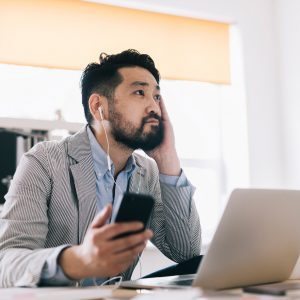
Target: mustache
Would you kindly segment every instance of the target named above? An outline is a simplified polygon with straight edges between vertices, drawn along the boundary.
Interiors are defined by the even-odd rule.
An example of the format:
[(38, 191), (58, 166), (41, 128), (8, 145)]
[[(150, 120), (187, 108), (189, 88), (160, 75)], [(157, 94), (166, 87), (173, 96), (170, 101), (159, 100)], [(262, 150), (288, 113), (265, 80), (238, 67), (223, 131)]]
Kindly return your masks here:
[(161, 118), (158, 114), (154, 113), (150, 113), (148, 116), (143, 118), (142, 121), (142, 126), (148, 122), (148, 120), (153, 118), (158, 120), (160, 124), (161, 122)]

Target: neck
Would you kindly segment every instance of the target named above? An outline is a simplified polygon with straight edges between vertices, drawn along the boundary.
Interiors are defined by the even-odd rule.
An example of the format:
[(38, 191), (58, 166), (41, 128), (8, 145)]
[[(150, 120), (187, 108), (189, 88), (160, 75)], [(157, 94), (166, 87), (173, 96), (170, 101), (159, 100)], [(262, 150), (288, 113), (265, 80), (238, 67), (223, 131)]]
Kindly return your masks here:
[[(115, 141), (115, 140), (110, 133), (110, 131), (107, 127), (104, 120), (103, 124), (96, 124), (90, 127), (97, 141), (104, 150), (109, 156), (112, 161), (114, 164), (115, 168), (114, 177), (116, 178), (119, 173), (124, 169), (129, 158), (132, 154), (133, 150)], [(106, 127), (105, 129), (107, 134), (108, 142), (107, 141), (104, 129), (104, 125)], [(108, 151), (108, 143), (109, 143), (109, 154)]]

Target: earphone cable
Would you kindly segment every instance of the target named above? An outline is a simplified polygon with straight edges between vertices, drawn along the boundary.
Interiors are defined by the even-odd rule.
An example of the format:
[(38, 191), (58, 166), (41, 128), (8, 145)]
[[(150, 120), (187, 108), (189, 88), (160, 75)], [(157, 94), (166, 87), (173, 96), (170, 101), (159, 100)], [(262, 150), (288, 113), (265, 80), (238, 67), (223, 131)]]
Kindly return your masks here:
[(105, 281), (100, 284), (97, 284), (96, 278), (94, 276), (93, 281), (94, 286), (99, 287), (103, 286), (111, 282), (112, 281), (118, 280), (119, 281), (114, 284), (114, 288), (112, 289), (116, 289), (119, 288), (119, 287), (123, 280), (122, 276), (114, 276), (116, 277), (109, 278), (109, 279)]

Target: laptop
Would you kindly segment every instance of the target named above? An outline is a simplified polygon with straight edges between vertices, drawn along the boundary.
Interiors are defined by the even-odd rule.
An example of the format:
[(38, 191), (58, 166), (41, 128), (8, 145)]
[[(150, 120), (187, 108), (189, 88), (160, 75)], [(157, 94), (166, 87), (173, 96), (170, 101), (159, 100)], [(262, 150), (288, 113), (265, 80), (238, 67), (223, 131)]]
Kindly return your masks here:
[(179, 288), (191, 286), (215, 290), (286, 281), (291, 274), (296, 263), (300, 252), (300, 191), (292, 190), (256, 189), (237, 189), (232, 192), (211, 243), (200, 265), (196, 274), (142, 279), (122, 282), (121, 286), (129, 288)]

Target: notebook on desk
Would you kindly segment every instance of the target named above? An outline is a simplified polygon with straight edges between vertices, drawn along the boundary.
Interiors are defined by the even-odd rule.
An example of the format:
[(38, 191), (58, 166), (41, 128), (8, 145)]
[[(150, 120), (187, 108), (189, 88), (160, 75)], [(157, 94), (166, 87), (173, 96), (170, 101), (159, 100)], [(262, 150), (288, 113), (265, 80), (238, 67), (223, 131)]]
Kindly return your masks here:
[(289, 190), (241, 189), (236, 189), (232, 193), (207, 252), (198, 269), (197, 274), (155, 278), (151, 278), (122, 282), (120, 286), (131, 288), (155, 288), (159, 287), (180, 288), (191, 285), (208, 289), (222, 289), (277, 282), (288, 279), (298, 258), (300, 251), (300, 191)]

